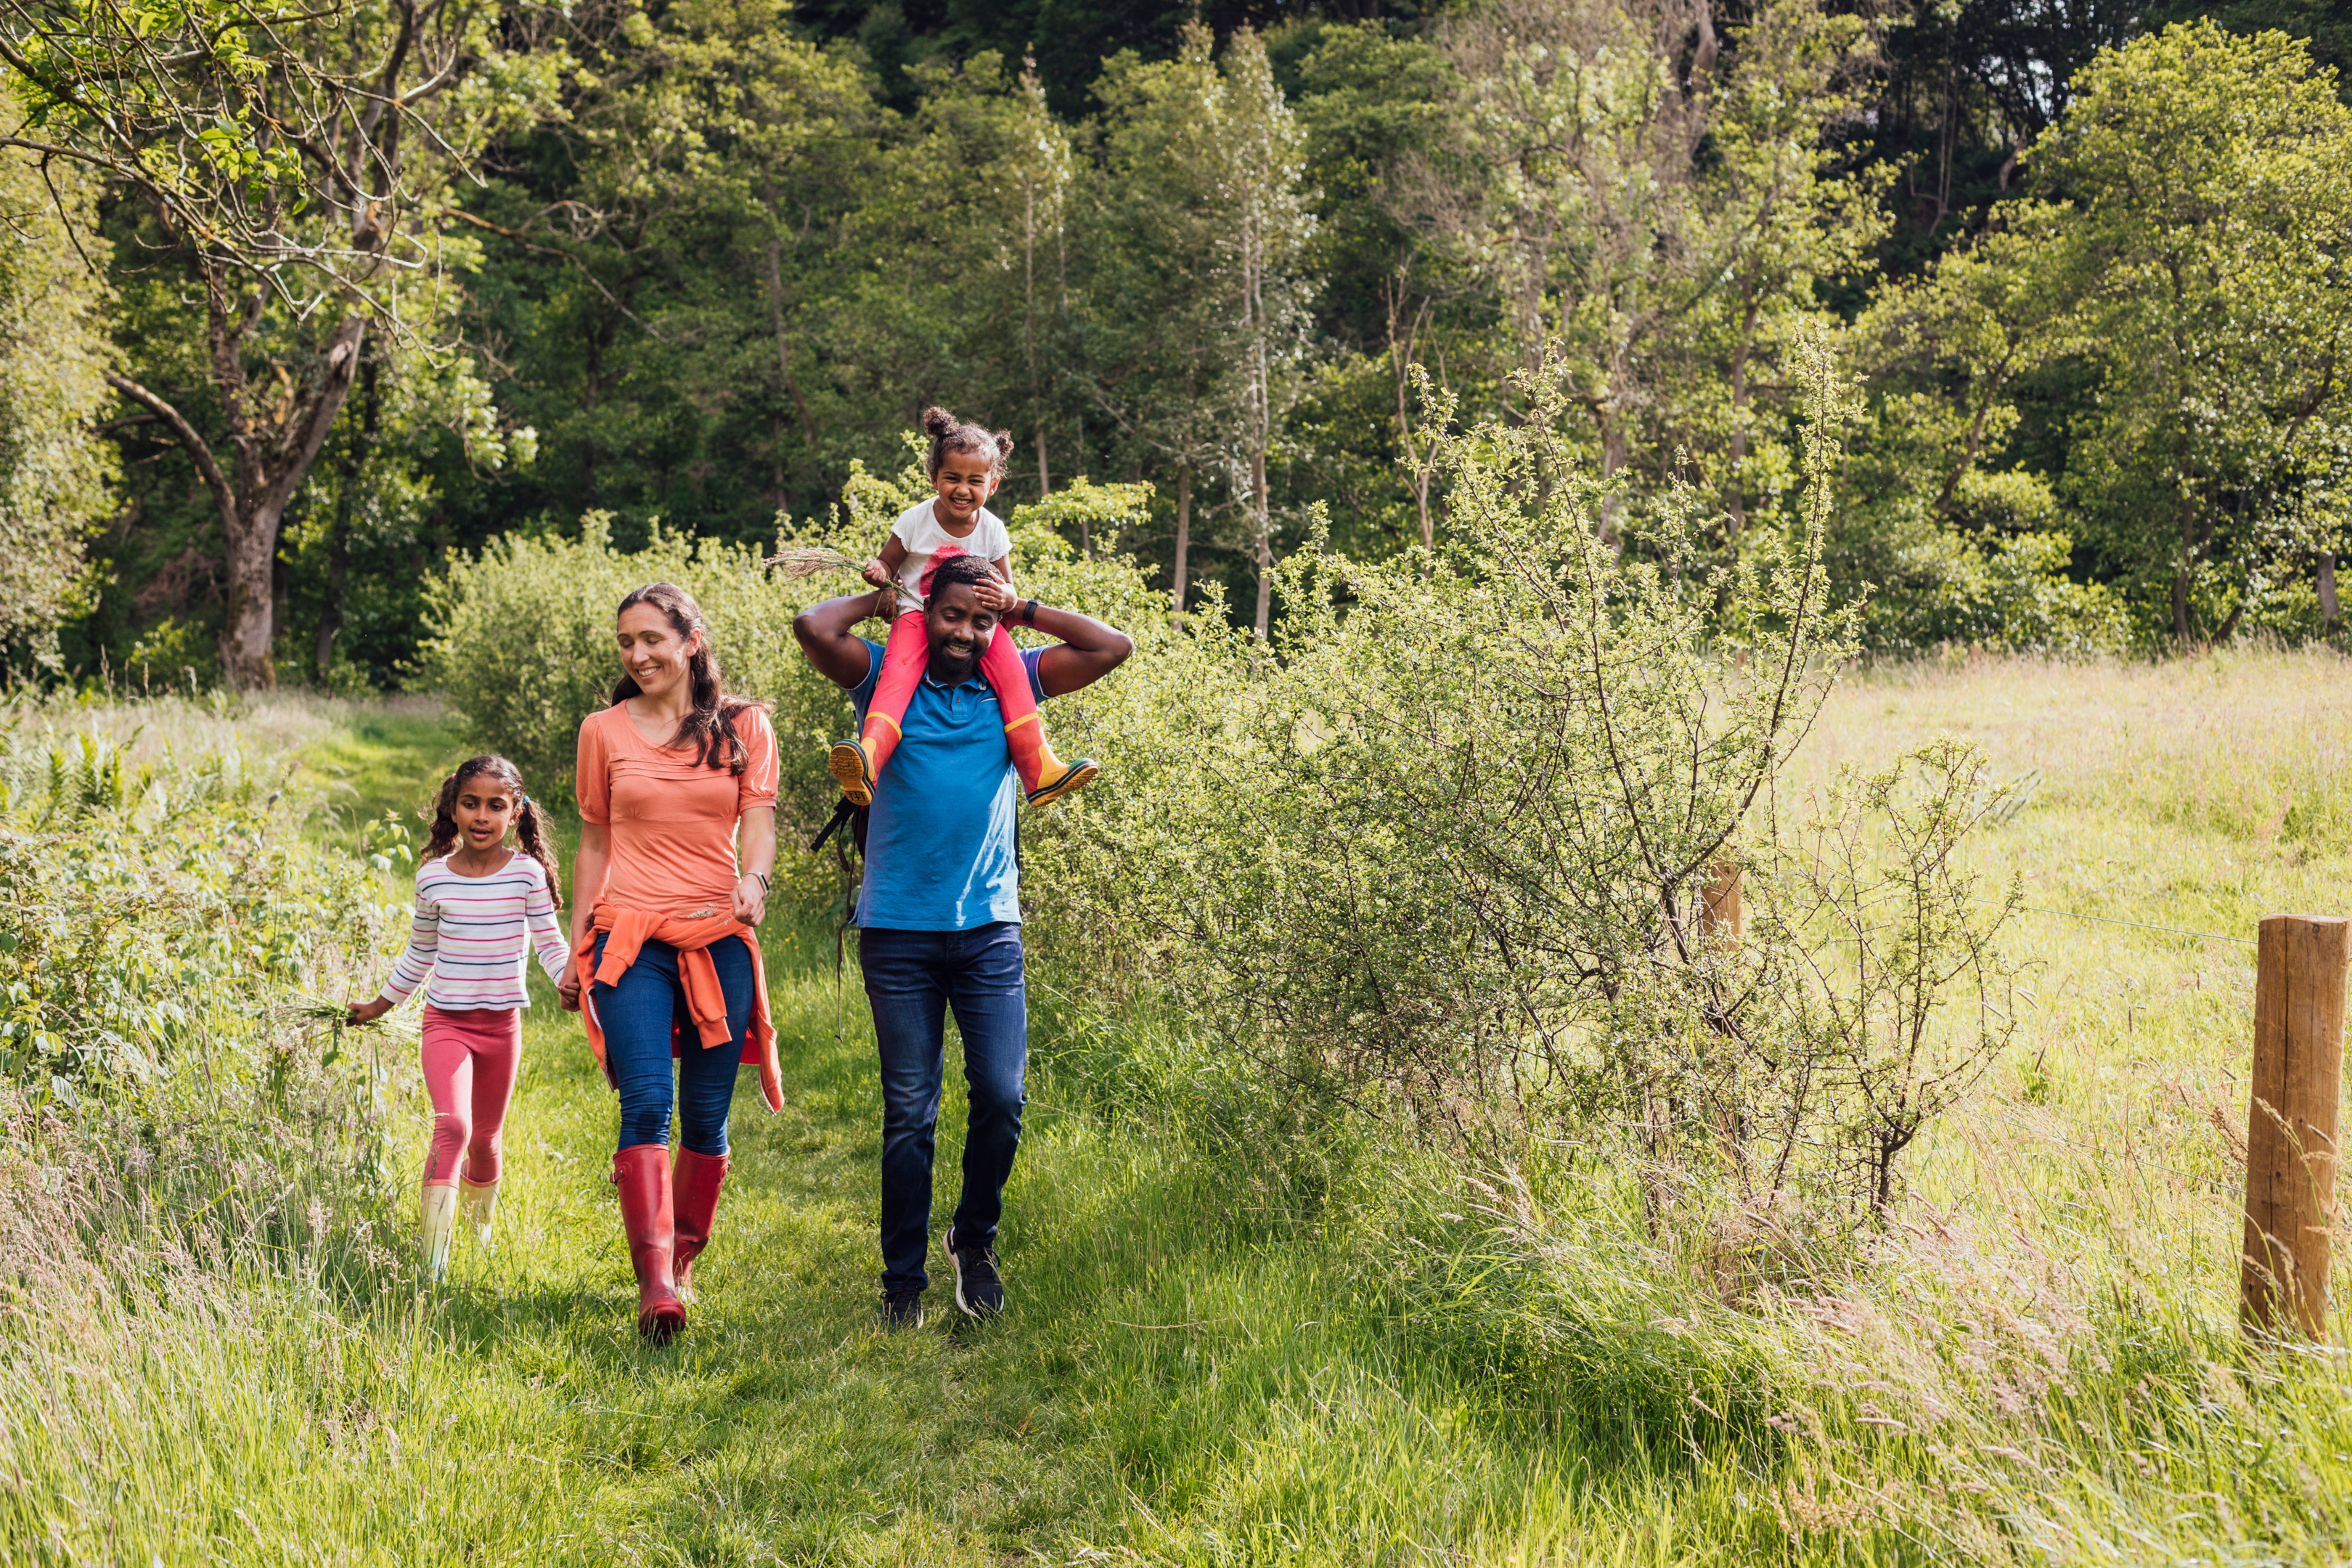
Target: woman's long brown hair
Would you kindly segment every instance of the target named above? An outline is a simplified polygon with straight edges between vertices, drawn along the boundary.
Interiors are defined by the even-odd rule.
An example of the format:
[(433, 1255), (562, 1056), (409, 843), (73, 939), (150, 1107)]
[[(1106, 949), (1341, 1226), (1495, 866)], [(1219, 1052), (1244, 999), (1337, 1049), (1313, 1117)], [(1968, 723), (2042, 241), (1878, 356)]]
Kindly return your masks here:
[[(740, 711), (767, 705), (723, 693), (723, 676), (712, 652), (707, 624), (698, 605), (685, 590), (668, 583), (654, 583), (633, 591), (616, 606), (615, 616), (639, 605), (649, 605), (662, 612), (683, 640), (702, 633), (702, 646), (688, 658), (691, 706), (667, 744), (674, 749), (692, 745), (698, 750), (698, 765), (715, 768), (724, 763), (731, 773), (741, 775), (749, 763), (749, 751), (735, 731), (734, 719)], [(625, 671), (613, 688), (610, 701), (614, 705), (644, 693), (635, 679)]]
[(562, 905), (562, 880), (548, 840), (543, 816), (537, 803), (529, 798), (517, 766), (500, 755), (484, 754), (467, 759), (446, 779), (436, 795), (436, 816), (421, 864), (452, 853), (460, 836), (454, 814), (457, 797), (467, 781), (477, 776), (488, 776), (510, 790), (519, 804), (514, 825), (520, 847), (541, 867), (553, 904), (560, 910)]

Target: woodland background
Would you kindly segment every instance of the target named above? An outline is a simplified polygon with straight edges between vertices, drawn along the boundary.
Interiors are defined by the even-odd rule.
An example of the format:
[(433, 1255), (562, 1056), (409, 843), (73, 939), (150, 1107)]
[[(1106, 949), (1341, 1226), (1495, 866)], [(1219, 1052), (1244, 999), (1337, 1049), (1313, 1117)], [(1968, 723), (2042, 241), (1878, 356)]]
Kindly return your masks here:
[[(7, 660), (16, 679), (395, 689), (417, 679), (427, 588), (446, 560), (502, 535), (578, 538), (586, 519), (625, 551), (662, 531), (756, 546), (825, 516), (856, 468), (892, 472), (927, 401), (1014, 432), (1003, 512), (1084, 477), (1150, 485), (1148, 516), (1111, 542), (1070, 524), (1073, 545), (1131, 552), (1189, 606), (1217, 584), (1227, 615), (1263, 632), (1281, 614), (1272, 567), (1321, 527), (1358, 559), (1447, 545), (1447, 500), (1432, 438), (1533, 408), (1525, 375), (1555, 377), (1577, 460), (1612, 483), (1603, 529), (1689, 486), (1725, 563), (1796, 515), (1793, 353), (1825, 333), (1855, 387), (1828, 555), (1842, 589), (1873, 588), (1865, 644), (2108, 651), (2339, 631), (2334, 562), (2347, 542), (2351, 121), (2338, 97), (2352, 8), (2309, 0), (2143, 5), (2107, 0), (1494, 0), (1478, 5), (886, 3), (427, 4), (331, 10), (170, 5), (110, 36), (107, 8), (8, 0), (0, 16), (16, 125), (0, 159), (0, 410)], [(304, 112), (367, 153), (339, 163), (297, 125)], [(140, 31), (194, 41), (126, 73)]]

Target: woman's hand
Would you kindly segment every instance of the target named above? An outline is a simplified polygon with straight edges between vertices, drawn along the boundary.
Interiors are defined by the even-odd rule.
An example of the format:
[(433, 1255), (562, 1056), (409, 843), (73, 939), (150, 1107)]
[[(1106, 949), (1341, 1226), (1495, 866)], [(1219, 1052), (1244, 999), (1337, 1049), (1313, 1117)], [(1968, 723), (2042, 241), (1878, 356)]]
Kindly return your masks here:
[(755, 875), (747, 874), (739, 879), (734, 896), (734, 917), (742, 925), (757, 927), (763, 918), (767, 889), (763, 879)]
[(861, 575), (864, 580), (877, 587), (885, 588), (891, 586), (892, 580), (888, 572), (880, 560), (877, 558), (869, 560), (861, 570)]
[(368, 1002), (351, 1005), (346, 1021), (354, 1026), (372, 1024), (392, 1009), (394, 1003), (388, 999), (379, 996)]
[(567, 969), (564, 978), (556, 985), (561, 1005), (564, 1011), (578, 1012), (581, 1008), (581, 983), (577, 968)]

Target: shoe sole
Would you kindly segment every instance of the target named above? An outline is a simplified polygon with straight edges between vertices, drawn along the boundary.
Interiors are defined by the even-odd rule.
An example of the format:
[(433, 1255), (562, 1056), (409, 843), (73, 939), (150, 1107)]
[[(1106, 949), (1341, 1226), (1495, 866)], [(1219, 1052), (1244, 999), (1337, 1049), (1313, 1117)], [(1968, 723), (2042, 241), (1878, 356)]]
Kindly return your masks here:
[(1099, 775), (1099, 766), (1090, 761), (1083, 761), (1069, 769), (1062, 778), (1028, 795), (1026, 798), (1032, 807), (1043, 807), (1064, 796), (1087, 787)]
[(963, 1277), (960, 1260), (950, 1243), (952, 1231), (951, 1226), (941, 1235), (941, 1246), (955, 1279), (954, 1300), (959, 1310), (976, 1321), (983, 1321), (1002, 1310), (1002, 1307), (990, 1310), (982, 1310), (971, 1305), (964, 1295)]
[(828, 753), (829, 771), (842, 795), (858, 807), (870, 807), (874, 787), (866, 771), (866, 760), (862, 748), (855, 741), (834, 743)]

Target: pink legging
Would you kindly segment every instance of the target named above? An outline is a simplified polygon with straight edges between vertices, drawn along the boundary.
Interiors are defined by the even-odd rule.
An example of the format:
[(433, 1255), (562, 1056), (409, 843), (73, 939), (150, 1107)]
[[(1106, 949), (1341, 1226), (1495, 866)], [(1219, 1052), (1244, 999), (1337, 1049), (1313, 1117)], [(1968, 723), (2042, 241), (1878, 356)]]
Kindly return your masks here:
[(433, 1134), (423, 1184), (456, 1184), (461, 1152), (465, 1156), (465, 1179), (477, 1186), (498, 1182), (501, 1169), (502, 1126), (518, 1075), (520, 1047), (520, 1009), (443, 1010), (429, 1005), (423, 1009), (421, 1067), (435, 1114)]
[[(862, 731), (875, 773), (879, 775), (899, 739), (907, 709), (929, 663), (928, 629), (922, 611), (907, 611), (894, 620)], [(1037, 700), (1020, 650), (1001, 624), (996, 627), (979, 661), (979, 671), (998, 698), (1010, 752), (1025, 789), (1034, 790), (1041, 784), (1045, 746)]]

